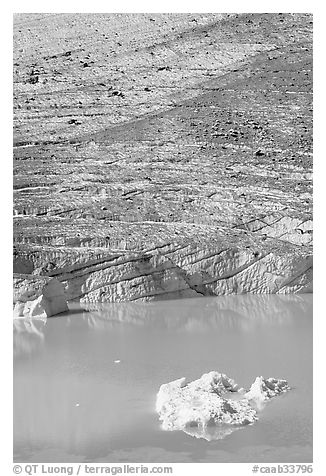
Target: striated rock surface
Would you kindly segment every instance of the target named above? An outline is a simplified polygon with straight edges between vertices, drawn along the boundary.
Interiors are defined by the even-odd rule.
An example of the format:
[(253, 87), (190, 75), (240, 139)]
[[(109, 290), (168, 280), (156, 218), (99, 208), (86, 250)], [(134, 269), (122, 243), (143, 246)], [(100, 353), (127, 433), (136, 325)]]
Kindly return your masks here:
[(13, 297), (14, 309), (14, 318), (27, 317), (39, 317), (43, 316), (48, 317), (59, 314), (68, 310), (67, 301), (62, 284), (57, 279), (45, 277), (18, 274), (14, 274), (14, 293)]
[(15, 14), (14, 28), (14, 272), (54, 277), (64, 284), (68, 299), (95, 302), (156, 299), (241, 293), (296, 293), (312, 291), (312, 16), (307, 14), (46, 14)]
[(258, 410), (262, 410), (264, 402), (290, 389), (286, 381), (273, 378), (264, 379), (258, 376), (248, 392), (241, 388), (231, 379), (224, 374), (214, 371), (203, 375), (200, 379), (189, 383), (183, 378), (162, 385), (157, 395), (156, 410), (162, 423), (162, 430), (181, 430), (190, 435), (208, 440), (222, 439), (233, 431), (258, 420)]

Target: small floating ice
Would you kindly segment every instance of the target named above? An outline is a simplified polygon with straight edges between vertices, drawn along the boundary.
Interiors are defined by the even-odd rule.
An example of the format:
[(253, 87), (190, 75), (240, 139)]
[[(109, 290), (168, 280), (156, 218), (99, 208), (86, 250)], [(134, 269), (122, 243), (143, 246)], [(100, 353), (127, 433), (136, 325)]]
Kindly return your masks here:
[(162, 385), (157, 395), (156, 410), (162, 423), (162, 429), (170, 431), (175, 430), (181, 430), (192, 436), (209, 440), (221, 439), (234, 431), (258, 420), (258, 410), (262, 409), (266, 401), (290, 389), (286, 380), (270, 378), (257, 377), (248, 392), (236, 384), (234, 380), (216, 371), (211, 371), (199, 379), (189, 383), (183, 378)]
[(114, 360), (114, 363), (121, 363), (121, 360)]
[(245, 394), (245, 398), (252, 404), (256, 405), (257, 408), (260, 409), (264, 406), (264, 402), (265, 402), (276, 396), (289, 390), (290, 388), (286, 380), (283, 380), (272, 378), (265, 379), (261, 376), (256, 378), (254, 382), (251, 386), (249, 391)]

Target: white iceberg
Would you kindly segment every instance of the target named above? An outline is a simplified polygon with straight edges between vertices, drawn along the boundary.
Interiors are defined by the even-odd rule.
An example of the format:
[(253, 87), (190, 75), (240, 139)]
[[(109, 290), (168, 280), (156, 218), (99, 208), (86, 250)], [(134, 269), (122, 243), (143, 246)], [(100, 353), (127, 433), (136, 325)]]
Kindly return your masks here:
[(170, 431), (175, 430), (181, 430), (192, 436), (209, 440), (221, 439), (236, 430), (253, 423), (258, 419), (258, 410), (261, 410), (265, 402), (271, 398), (290, 389), (286, 381), (272, 378), (266, 379), (258, 376), (248, 392), (236, 384), (234, 380), (216, 371), (211, 371), (197, 380), (187, 383), (185, 377), (162, 385), (157, 395), (156, 410), (162, 423), (162, 429)]

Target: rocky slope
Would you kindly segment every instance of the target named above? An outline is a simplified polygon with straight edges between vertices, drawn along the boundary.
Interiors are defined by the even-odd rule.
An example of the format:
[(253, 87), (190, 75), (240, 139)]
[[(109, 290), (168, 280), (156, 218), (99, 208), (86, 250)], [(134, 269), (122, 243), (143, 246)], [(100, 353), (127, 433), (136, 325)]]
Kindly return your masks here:
[(305, 14), (18, 14), (14, 23), (14, 272), (55, 277), (65, 285), (68, 299), (95, 302), (154, 299), (253, 292), (258, 293), (306, 292), (312, 289), (312, 17)]

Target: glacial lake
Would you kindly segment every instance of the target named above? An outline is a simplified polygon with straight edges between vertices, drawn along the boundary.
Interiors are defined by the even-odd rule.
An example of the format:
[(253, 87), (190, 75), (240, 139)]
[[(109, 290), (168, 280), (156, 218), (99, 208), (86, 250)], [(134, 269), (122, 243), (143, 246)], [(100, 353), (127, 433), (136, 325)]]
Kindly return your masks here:
[[(132, 462), (272, 462), (311, 463), (312, 457), (312, 294), (300, 295), (248, 295), (163, 301), (150, 303), (121, 303), (100, 305), (71, 305), (70, 312), (42, 321), (15, 320), (14, 325), (14, 462), (105, 462), (109, 463)], [(286, 378), (293, 390), (270, 401), (261, 414), (258, 422), (234, 432), (223, 439), (212, 441), (194, 438), (181, 431), (169, 432), (162, 430), (155, 409), (156, 394), (162, 384), (184, 376), (191, 381), (214, 369), (224, 373), (247, 389), (257, 376)]]

